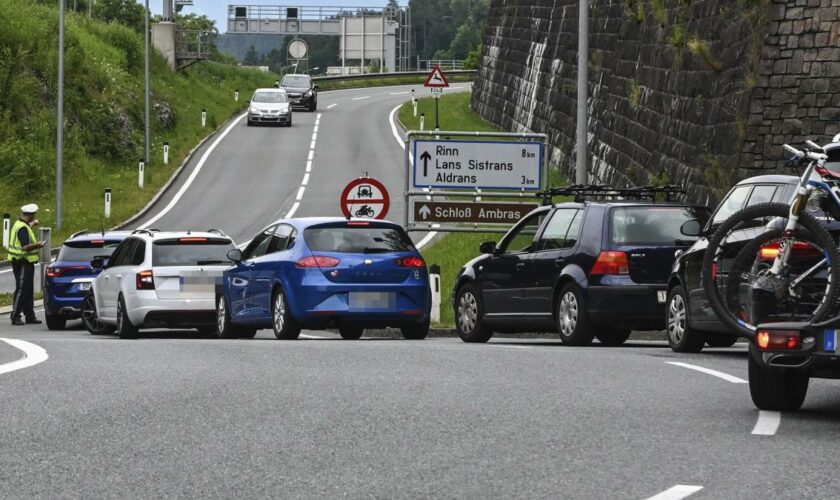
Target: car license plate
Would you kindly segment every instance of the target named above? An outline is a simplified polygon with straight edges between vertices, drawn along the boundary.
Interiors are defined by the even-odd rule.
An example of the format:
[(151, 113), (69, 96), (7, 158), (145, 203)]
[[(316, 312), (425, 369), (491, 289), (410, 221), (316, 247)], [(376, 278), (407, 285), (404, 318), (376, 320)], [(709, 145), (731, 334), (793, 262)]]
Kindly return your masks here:
[(838, 332), (837, 330), (829, 329), (824, 331), (824, 351), (829, 352), (836, 352)]
[(657, 297), (658, 303), (663, 304), (666, 302), (667, 298), (667, 291), (665, 290), (657, 290)]
[(294, 104), (299, 104), (301, 100), (299, 99), (291, 99), (291, 103)]
[(215, 288), (216, 279), (212, 276), (207, 276), (202, 274), (198, 275), (189, 274), (185, 276), (183, 275), (179, 277), (180, 292), (199, 292), (201, 293), (213, 291)]
[(78, 287), (80, 291), (89, 291), (91, 288), (91, 283), (89, 282), (81, 282), (83, 283), (78, 283)]
[(351, 310), (385, 309), (394, 308), (396, 301), (393, 293), (379, 292), (349, 292), (349, 305)]

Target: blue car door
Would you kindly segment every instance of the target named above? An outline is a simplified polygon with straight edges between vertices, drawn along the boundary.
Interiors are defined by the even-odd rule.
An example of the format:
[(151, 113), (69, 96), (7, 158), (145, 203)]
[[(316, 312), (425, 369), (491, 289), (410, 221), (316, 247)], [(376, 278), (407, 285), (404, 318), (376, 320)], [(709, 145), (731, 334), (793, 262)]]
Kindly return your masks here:
[(272, 314), (272, 292), (276, 276), (281, 267), (288, 252), (288, 244), (294, 232), (294, 228), (287, 224), (278, 224), (274, 232), (269, 238), (263, 254), (255, 259), (252, 271), (253, 278), (249, 294), (253, 300), (255, 317), (262, 319), (270, 319)]
[(255, 302), (252, 296), (253, 290), (254, 269), (256, 265), (256, 259), (265, 252), (270, 242), (270, 238), (276, 226), (272, 225), (254, 237), (243, 252), (242, 260), (233, 270), (229, 271), (229, 297), (232, 317), (238, 320), (251, 320), (256, 318)]

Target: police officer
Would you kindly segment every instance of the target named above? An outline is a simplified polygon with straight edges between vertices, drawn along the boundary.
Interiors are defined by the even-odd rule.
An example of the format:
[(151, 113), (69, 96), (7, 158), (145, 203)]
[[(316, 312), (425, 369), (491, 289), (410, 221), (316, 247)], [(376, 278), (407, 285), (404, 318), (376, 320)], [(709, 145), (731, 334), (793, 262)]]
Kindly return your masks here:
[[(12, 325), (37, 324), (43, 323), (35, 317), (33, 296), (34, 290), (34, 272), (35, 266), (38, 262), (38, 250), (45, 245), (44, 241), (38, 241), (32, 228), (38, 225), (38, 221), (35, 217), (39, 207), (35, 204), (29, 204), (21, 207), (22, 216), (13, 225), (11, 231), (8, 250), (8, 258), (12, 263), (13, 271), (16, 282), (15, 286), (13, 311), (11, 317)], [(22, 314), (25, 318), (25, 323), (21, 319)]]

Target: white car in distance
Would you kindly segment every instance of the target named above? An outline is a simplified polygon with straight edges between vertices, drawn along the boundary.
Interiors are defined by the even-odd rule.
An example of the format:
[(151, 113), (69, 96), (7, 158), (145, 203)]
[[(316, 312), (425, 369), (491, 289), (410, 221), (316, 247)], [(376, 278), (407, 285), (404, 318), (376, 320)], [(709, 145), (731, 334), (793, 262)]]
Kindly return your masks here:
[(246, 120), (248, 127), (260, 123), (273, 123), (290, 127), (292, 124), (292, 112), (290, 100), (285, 90), (274, 88), (260, 88), (255, 91), (250, 101)]
[[(161, 232), (154, 230), (136, 230), (117, 247), (105, 266), (104, 258), (92, 261), (93, 268), (104, 268), (92, 283), (92, 293), (94, 297), (96, 322), (84, 322), (91, 333), (98, 334), (115, 328), (120, 338), (137, 338), (139, 328), (195, 328), (204, 333), (215, 332), (215, 285), (221, 280), (222, 272), (232, 264), (226, 255), (235, 248), (233, 240), (216, 229), (205, 232)], [(94, 329), (87, 325), (97, 323), (103, 328)]]

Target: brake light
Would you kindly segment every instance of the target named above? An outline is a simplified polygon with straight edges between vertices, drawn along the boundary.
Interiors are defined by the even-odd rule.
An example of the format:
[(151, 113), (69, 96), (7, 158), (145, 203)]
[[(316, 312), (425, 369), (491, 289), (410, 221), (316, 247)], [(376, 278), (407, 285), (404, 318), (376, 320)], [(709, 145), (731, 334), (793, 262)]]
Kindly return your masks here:
[[(793, 243), (793, 250), (797, 255), (798, 257), (815, 256), (819, 255), (819, 250), (810, 243), (808, 242), (801, 242), (797, 241)], [(762, 246), (760, 250), (760, 255), (762, 259), (776, 259), (780, 254), (780, 241)]]
[(184, 243), (204, 243), (208, 241), (208, 239), (203, 237), (181, 237), (183, 238), (179, 238), (179, 242)]
[(149, 270), (145, 270), (147, 271), (142, 271), (136, 274), (136, 286), (137, 290), (151, 290), (155, 289), (153, 271)]
[(602, 251), (598, 257), (590, 272), (591, 275), (629, 275), (629, 261), (626, 253), (618, 251)]
[(349, 221), (348, 223), (347, 221), (347, 226), (369, 226), (370, 224), (369, 222), (363, 221)]
[(400, 258), (395, 260), (396, 265), (400, 267), (411, 268), (425, 268), (426, 264), (423, 258), (418, 256), (413, 256), (409, 257)]
[(713, 262), (711, 268), (711, 277), (712, 281), (715, 281), (718, 273), (718, 266), (716, 262)]
[(760, 350), (783, 350), (798, 349), (801, 344), (801, 337), (799, 331), (791, 330), (759, 330), (756, 337), (756, 344)]
[(339, 266), (340, 260), (336, 258), (325, 256), (310, 256), (301, 259), (296, 262), (296, 267), (301, 268), (329, 268)]
[(47, 277), (58, 277), (63, 275), (66, 271), (73, 270), (87, 270), (88, 268), (84, 266), (70, 266), (68, 267), (59, 268), (53, 267), (48, 267), (47, 272)]
[(89, 242), (93, 245), (103, 245), (105, 244), (105, 240), (92, 240)]

